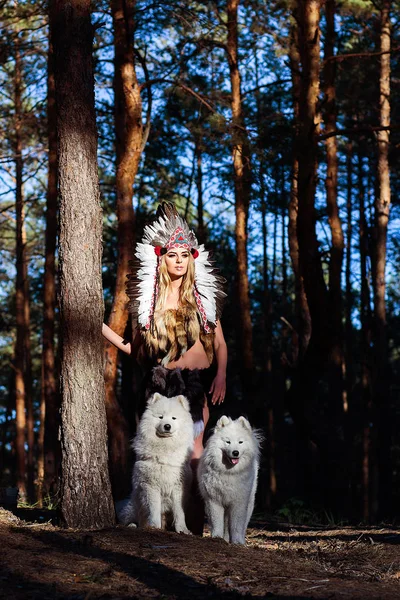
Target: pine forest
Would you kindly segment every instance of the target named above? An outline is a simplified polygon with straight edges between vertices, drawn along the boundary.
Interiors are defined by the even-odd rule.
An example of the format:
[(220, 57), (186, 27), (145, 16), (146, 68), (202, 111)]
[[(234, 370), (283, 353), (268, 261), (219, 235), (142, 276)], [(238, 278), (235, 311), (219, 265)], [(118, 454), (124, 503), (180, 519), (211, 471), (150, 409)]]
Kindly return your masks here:
[(226, 402), (211, 412), (210, 427), (220, 415), (244, 416), (264, 433), (256, 506), (257, 515), (310, 516), (317, 522), (395, 523), (400, 512), (400, 205), (396, 202), (400, 189), (400, 5), (398, 0), (214, 0), (207, 1), (83, 0), (2, 0), (0, 62), (0, 489), (18, 488), (19, 502), (27, 506), (60, 506), (63, 522), (72, 527), (102, 528), (115, 524), (114, 504), (129, 495), (135, 413), (140, 377), (135, 360), (101, 338), (102, 322), (127, 339), (133, 336), (125, 289), (129, 263), (145, 226), (162, 201), (172, 202), (212, 254), (213, 262), (226, 281), (227, 295), (221, 319), (228, 348)]

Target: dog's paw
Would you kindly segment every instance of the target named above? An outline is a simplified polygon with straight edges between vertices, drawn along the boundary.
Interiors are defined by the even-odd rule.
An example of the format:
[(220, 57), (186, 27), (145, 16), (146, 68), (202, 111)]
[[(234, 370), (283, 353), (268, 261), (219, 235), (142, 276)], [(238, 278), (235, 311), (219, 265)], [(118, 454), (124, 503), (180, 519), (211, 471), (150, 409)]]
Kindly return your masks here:
[(132, 528), (136, 528), (138, 527), (137, 524), (132, 522), (132, 523), (127, 524), (127, 527)]
[(176, 532), (181, 534), (192, 535), (192, 532), (186, 527), (181, 527), (176, 529)]

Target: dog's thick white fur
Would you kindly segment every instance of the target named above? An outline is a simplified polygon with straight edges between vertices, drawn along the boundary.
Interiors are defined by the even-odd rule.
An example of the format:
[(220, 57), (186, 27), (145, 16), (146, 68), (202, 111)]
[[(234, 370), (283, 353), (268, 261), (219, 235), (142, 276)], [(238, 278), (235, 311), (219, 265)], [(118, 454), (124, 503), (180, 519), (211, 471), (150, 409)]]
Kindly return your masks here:
[(187, 534), (191, 533), (186, 526), (184, 510), (192, 483), (192, 472), (190, 464), (194, 441), (193, 424), (188, 401), (183, 395), (167, 398), (156, 392), (148, 401), (144, 412), (141, 418), (132, 444), (135, 454), (135, 459), (132, 476), (132, 491), (130, 499), (118, 515), (119, 520), (123, 525), (135, 524), (141, 527), (163, 528), (166, 516), (172, 516), (174, 531)]
[(206, 443), (204, 451), (199, 461), (198, 472), (199, 489), (205, 503), (205, 508), (212, 537), (220, 537), (231, 543), (245, 544), (246, 530), (253, 511), (257, 486), (260, 455), (260, 445), (263, 437), (260, 431), (253, 428), (245, 417), (241, 416), (235, 420), (223, 415), (217, 422), (213, 431)]

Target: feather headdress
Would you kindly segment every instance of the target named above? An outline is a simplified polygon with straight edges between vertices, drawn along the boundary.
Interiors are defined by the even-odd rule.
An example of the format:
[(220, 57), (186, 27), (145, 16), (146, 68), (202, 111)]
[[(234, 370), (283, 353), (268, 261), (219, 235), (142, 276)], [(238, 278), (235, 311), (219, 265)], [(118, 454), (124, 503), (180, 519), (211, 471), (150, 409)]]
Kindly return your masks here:
[(221, 315), (223, 303), (226, 295), (223, 289), (225, 281), (211, 264), (209, 252), (205, 250), (204, 245), (199, 245), (195, 235), (186, 222), (178, 213), (174, 204), (163, 202), (159, 205), (154, 221), (145, 226), (141, 242), (137, 243), (134, 254), (134, 259), (130, 261), (131, 271), (128, 275), (128, 279), (126, 291), (130, 301), (128, 306), (130, 311), (134, 316), (140, 329), (148, 330), (152, 327), (159, 288), (159, 269), (162, 255), (172, 248), (184, 248), (190, 251), (195, 260), (195, 270), (194, 295), (200, 316), (203, 330), (206, 334), (212, 332)]

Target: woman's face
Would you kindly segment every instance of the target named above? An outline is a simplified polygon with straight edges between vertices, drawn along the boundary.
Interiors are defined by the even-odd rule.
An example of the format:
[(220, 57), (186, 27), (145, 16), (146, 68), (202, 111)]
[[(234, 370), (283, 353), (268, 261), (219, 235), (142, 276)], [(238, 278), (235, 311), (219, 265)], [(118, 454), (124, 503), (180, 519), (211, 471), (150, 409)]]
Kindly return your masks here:
[(176, 248), (170, 250), (164, 255), (164, 259), (166, 263), (168, 273), (171, 279), (174, 280), (179, 278), (186, 274), (188, 267), (190, 252), (185, 249), (174, 249)]

